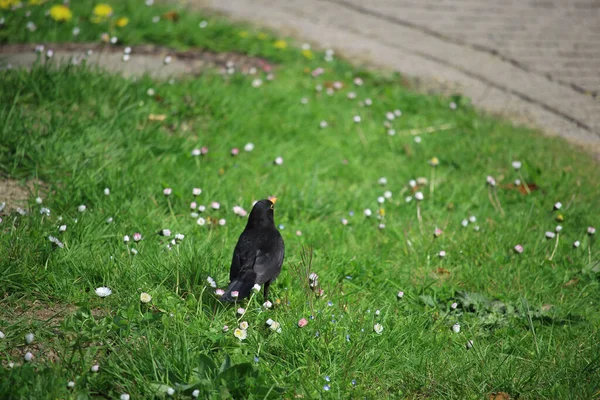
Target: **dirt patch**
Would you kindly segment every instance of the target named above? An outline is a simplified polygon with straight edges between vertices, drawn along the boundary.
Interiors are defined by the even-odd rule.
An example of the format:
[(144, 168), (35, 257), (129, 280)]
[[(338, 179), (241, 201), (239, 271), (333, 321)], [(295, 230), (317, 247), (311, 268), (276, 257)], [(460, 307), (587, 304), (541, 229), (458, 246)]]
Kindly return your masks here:
[[(0, 318), (4, 319), (12, 323), (19, 321), (23, 321), (29, 324), (41, 323), (49, 327), (57, 327), (64, 319), (78, 310), (76, 306), (69, 304), (51, 304), (35, 301), (31, 302), (27, 301), (23, 301), (23, 305), (8, 310), (6, 307), (0, 308)], [(91, 310), (92, 317), (99, 318), (105, 315), (104, 311), (100, 308)]]
[[(230, 67), (241, 73), (250, 73), (254, 70), (259, 71), (269, 72), (274, 68), (273, 64), (264, 58), (254, 57), (239, 53), (229, 52), (218, 53), (201, 49), (192, 49), (184, 51), (178, 51), (166, 47), (154, 45), (144, 45), (132, 46), (127, 62), (123, 61), (125, 47), (100, 43), (59, 43), (45, 44), (45, 49), (52, 49), (54, 53), (53, 60), (57, 63), (66, 59), (73, 63), (79, 63), (85, 58), (89, 65), (97, 65), (111, 72), (117, 72), (127, 76), (149, 74), (155, 77), (165, 77), (177, 75), (197, 75), (208, 70), (218, 69), (224, 74)], [(14, 44), (0, 47), (0, 58), (14, 66), (29, 66), (36, 62), (38, 56), (35, 52), (35, 44)], [(171, 57), (168, 63), (164, 62), (167, 56)]]
[(20, 207), (25, 208), (27, 204), (27, 201), (30, 195), (38, 193), (41, 197), (46, 191), (47, 184), (46, 186), (42, 181), (32, 180), (25, 183), (22, 183), (16, 180), (10, 179), (4, 179), (0, 178), (0, 208), (2, 208), (1, 204), (5, 203), (3, 210), (0, 210), (0, 214), (5, 213), (9, 213), (13, 210), (15, 210)]

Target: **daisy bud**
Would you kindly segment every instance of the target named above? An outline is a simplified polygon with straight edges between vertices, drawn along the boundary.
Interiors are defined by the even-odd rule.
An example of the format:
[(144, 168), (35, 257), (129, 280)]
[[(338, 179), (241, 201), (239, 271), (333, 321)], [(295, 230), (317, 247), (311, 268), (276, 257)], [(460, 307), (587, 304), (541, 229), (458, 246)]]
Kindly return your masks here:
[(555, 233), (549, 231), (545, 233), (545, 237), (548, 239), (553, 239), (555, 237)]
[(34, 357), (32, 353), (31, 352), (27, 352), (24, 356), (24, 360), (28, 362), (32, 361)]
[(299, 320), (297, 324), (299, 328), (302, 328), (308, 324), (308, 321), (304, 318), (303, 318)]
[(283, 163), (283, 158), (279, 156), (280, 157), (277, 157), (274, 161), (275, 164), (278, 165), (282, 165)]
[(271, 302), (267, 300), (263, 303), (263, 307), (267, 308), (268, 309), (272, 308), (273, 305), (272, 302)]
[(468, 340), (466, 344), (466, 346), (467, 350), (471, 349), (473, 347), (474, 343), (474, 341), (472, 340)]
[(521, 167), (522, 165), (520, 161), (513, 161), (512, 163), (512, 167), (516, 170), (518, 171)]
[(141, 241), (142, 240), (142, 236), (141, 233), (134, 233), (133, 238), (134, 241), (137, 242)]
[(397, 298), (400, 299), (404, 297), (404, 293), (403, 291), (399, 291), (397, 294)]
[(386, 118), (390, 121), (395, 119), (395, 116), (393, 112), (387, 112), (386, 114)]
[(328, 127), (328, 125), (327, 121), (321, 121), (319, 125), (320, 127), (320, 128), (324, 129), (324, 128)]
[(233, 291), (232, 290), (231, 295), (233, 298), (237, 298), (239, 296), (239, 292), (237, 291)]
[(100, 365), (96, 364), (94, 365), (90, 368), (91, 372), (95, 372), (94, 373), (99, 371), (99, 366)]
[(61, 225), (59, 228), (59, 232), (65, 232), (67, 228), (67, 225)]
[(172, 59), (172, 57), (170, 56), (166, 56), (163, 61), (164, 64), (167, 65), (171, 63)]
[(361, 121), (361, 117), (357, 115), (353, 117), (354, 122), (356, 123), (360, 123)]
[(31, 344), (34, 340), (34, 334), (32, 333), (27, 333), (25, 336), (25, 340), (27, 344)]
[(470, 216), (469, 218), (469, 222), (474, 223), (475, 223), (477, 219), (476, 218), (475, 216)]
[(366, 217), (370, 217), (372, 215), (372, 211), (368, 208), (364, 210), (364, 214)]
[(575, 248), (578, 248), (580, 245), (580, 241), (576, 241), (573, 243), (573, 247)]
[(167, 394), (170, 396), (174, 396), (172, 395), (176, 392), (175, 391), (173, 388), (169, 387), (167, 389)]
[(381, 177), (378, 179), (378, 183), (383, 186), (387, 184), (388, 182), (387, 178), (385, 177)]
[(371, 106), (372, 104), (372, 100), (370, 98), (366, 98), (364, 102), (366, 106)]
[(194, 156), (200, 156), (201, 154), (201, 150), (196, 148), (197, 149), (193, 149), (191, 153), (193, 157)]
[(558, 233), (562, 231), (562, 227), (561, 225), (557, 225), (555, 229), (556, 232)]
[(242, 315), (245, 313), (245, 309), (241, 307), (237, 309), (237, 314)]
[(266, 322), (266, 323), (268, 326), (272, 326), (272, 325), (274, 322), (270, 317)]
[(166, 196), (168, 196), (172, 194), (172, 189), (170, 188), (167, 188), (163, 189), (163, 194)]
[(218, 220), (218, 224), (221, 226), (225, 226), (226, 224), (226, 219), (223, 218)]
[(78, 211), (81, 212), (85, 212), (87, 207), (85, 205), (81, 205), (79, 206), (78, 207)]
[(467, 219), (463, 219), (461, 222), (461, 224), (463, 227), (467, 227), (469, 223), (469, 222)]
[(224, 295), (225, 291), (222, 289), (216, 289), (215, 292), (216, 295), (220, 297), (220, 296)]
[(436, 227), (434, 231), (434, 238), (440, 237), (442, 235), (443, 231), (440, 229)]
[(199, 205), (198, 207), (198, 211), (200, 212), (204, 212), (206, 210), (206, 206), (202, 205)]
[(494, 186), (496, 186), (496, 182), (494, 178), (491, 176), (487, 176), (486, 180), (487, 184), (493, 187)]
[(414, 139), (415, 143), (419, 144), (423, 141), (422, 140), (420, 136), (416, 136)]
[(161, 235), (165, 237), (169, 237), (171, 235), (171, 231), (168, 229), (162, 229), (160, 233)]
[(377, 333), (379, 335), (381, 334), (383, 330), (383, 326), (379, 323), (378, 323), (374, 325), (374, 329), (375, 333)]
[(194, 210), (195, 209), (196, 209), (198, 205), (197, 204), (196, 202), (191, 202), (190, 205), (190, 209)]
[(458, 304), (455, 302), (451, 304), (451, 308), (454, 309), (456, 309)]
[(120, 400), (130, 400), (130, 395), (126, 393), (124, 393), (120, 395)]
[(244, 146), (244, 150), (247, 152), (249, 152), (253, 151), (254, 147), (254, 144), (252, 143), (248, 143)]
[(224, 325), (222, 329), (224, 333), (225, 332), (228, 332), (229, 330), (229, 329), (228, 325)]
[(383, 204), (385, 202), (385, 198), (383, 196), (379, 196), (377, 199), (377, 202), (381, 204)]
[(242, 321), (239, 326), (240, 326), (240, 329), (244, 329), (244, 330), (248, 329), (249, 325), (247, 321)]
[(253, 287), (253, 291), (256, 292), (260, 292), (261, 288), (262, 287), (258, 284), (255, 284)]
[(143, 303), (149, 303), (152, 299), (151, 295), (148, 294), (148, 293), (143, 292), (140, 296), (140, 301)]
[(562, 203), (560, 202), (558, 202), (554, 204), (553, 208), (554, 210), (558, 210), (562, 208)]
[(514, 251), (519, 254), (522, 254), (524, 250), (523, 246), (519, 244), (518, 244), (514, 247)]
[(344, 218), (343, 219), (342, 217), (341, 222), (343, 225), (347, 225), (348, 224), (348, 220)]
[(452, 331), (455, 333), (459, 333), (460, 331), (460, 325), (459, 323), (455, 323), (452, 327)]
[(425, 198), (424, 197), (423, 193), (419, 191), (420, 192), (416, 192), (414, 196), (416, 200), (421, 201)]
[(413, 197), (412, 196), (408, 196), (406, 197), (405, 198), (405, 202), (408, 203), (412, 201)]
[(70, 388), (74, 388), (75, 386), (75, 382), (73, 381), (69, 381), (67, 385), (69, 389)]
[(199, 397), (200, 391), (197, 389), (195, 389), (192, 393), (192, 397), (197, 398)]
[(596, 233), (596, 229), (595, 228), (590, 226), (590, 227), (587, 228), (587, 234), (590, 236), (594, 235)]
[(198, 196), (202, 193), (202, 189), (200, 188), (193, 188), (192, 192), (193, 196)]
[(447, 254), (446, 251), (443, 250), (439, 252), (439, 256), (440, 258), (444, 258)]

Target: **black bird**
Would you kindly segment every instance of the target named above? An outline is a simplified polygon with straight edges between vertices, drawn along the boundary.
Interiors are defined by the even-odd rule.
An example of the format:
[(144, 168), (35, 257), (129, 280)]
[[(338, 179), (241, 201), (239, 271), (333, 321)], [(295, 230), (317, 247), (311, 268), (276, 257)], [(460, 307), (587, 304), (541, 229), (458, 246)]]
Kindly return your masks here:
[(237, 299), (242, 299), (248, 296), (255, 284), (264, 285), (264, 301), (268, 299), (269, 286), (277, 277), (280, 273), (284, 257), (284, 242), (274, 223), (274, 205), (277, 198), (271, 198), (258, 201), (253, 207), (246, 226), (239, 238), (234, 251), (230, 271), (230, 283), (220, 301), (230, 302), (236, 300), (231, 293), (238, 291)]

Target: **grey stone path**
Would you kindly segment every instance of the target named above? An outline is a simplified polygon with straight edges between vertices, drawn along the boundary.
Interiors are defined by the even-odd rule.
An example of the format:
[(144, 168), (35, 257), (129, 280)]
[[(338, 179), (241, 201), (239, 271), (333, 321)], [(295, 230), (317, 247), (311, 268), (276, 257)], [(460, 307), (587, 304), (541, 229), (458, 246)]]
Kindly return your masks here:
[(238, 19), (249, 20), (324, 46), (330, 46), (351, 58), (394, 69), (411, 76), (456, 84), (460, 92), (472, 99), (475, 105), (518, 122), (526, 122), (538, 127), (548, 134), (561, 136), (592, 151), (600, 158), (600, 21), (600, 0), (291, 0), (188, 0), (189, 6), (208, 8)]

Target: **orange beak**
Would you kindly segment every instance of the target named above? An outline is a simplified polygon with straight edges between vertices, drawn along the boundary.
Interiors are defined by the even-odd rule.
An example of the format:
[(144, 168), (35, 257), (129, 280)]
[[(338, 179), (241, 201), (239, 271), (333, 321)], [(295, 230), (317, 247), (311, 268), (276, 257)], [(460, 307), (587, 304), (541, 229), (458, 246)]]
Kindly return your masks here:
[(271, 197), (268, 197), (268, 200), (272, 202), (274, 204), (276, 203), (277, 199), (277, 198), (273, 196), (269, 196)]

